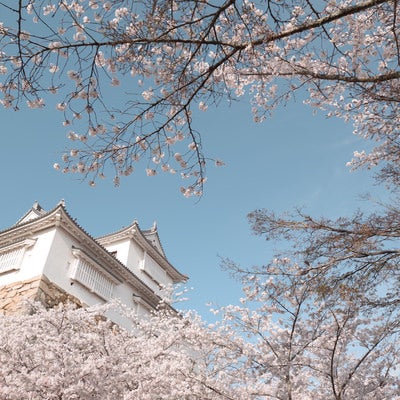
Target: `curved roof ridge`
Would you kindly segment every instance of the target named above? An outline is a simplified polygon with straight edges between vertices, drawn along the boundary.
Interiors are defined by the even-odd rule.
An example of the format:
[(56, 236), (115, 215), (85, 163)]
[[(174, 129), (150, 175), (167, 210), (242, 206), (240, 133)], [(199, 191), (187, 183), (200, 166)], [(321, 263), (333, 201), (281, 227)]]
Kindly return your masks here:
[[(142, 231), (136, 219), (132, 224), (119, 230), (109, 234), (98, 237), (94, 240), (102, 242), (105, 241), (109, 238), (111, 239), (114, 236), (128, 234), (126, 235), (132, 237), (136, 236), (136, 240), (140, 240), (142, 243), (142, 245), (147, 244), (149, 252), (151, 250), (150, 254), (157, 258), (158, 257), (163, 260), (168, 269), (172, 272), (172, 275), (176, 277), (177, 281), (185, 281), (189, 278), (173, 266), (167, 258), (158, 235), (158, 231), (150, 231), (152, 230)], [(162, 251), (154, 245), (146, 236), (150, 234), (156, 235)], [(133, 233), (133, 228), (135, 228)]]
[(138, 233), (140, 234), (142, 238), (156, 253), (157, 254), (163, 258), (171, 270), (175, 272), (176, 276), (180, 276), (181, 278), (182, 279), (186, 281), (189, 278), (184, 274), (182, 273), (176, 268), (172, 265), (165, 255), (165, 254), (160, 253), (160, 252), (148, 239), (143, 233), (143, 232), (139, 230)]
[(40, 218), (44, 217), (50, 214), (58, 208), (58, 204), (52, 209), (48, 211), (45, 211), (39, 204), (40, 210), (40, 211), (44, 211), (36, 214), (38, 214), (36, 218), (33, 218), (23, 222), (21, 222), (30, 212), (34, 211), (34, 205), (38, 202), (35, 202), (33, 206), (15, 223), (9, 227), (4, 229), (0, 230), (0, 234), (1, 234), (17, 227), (22, 227), (31, 222), (35, 221)]
[(108, 237), (111, 236), (123, 233), (126, 231), (128, 231), (135, 227), (136, 227), (141, 231), (140, 227), (137, 220), (135, 218), (132, 223), (129, 225), (118, 230), (114, 231), (110, 233), (99, 236), (96, 237), (96, 240), (100, 240)]
[(47, 213), (40, 205), (38, 201), (35, 201), (30, 209), (18, 220), (17, 221), (14, 225), (18, 225), (22, 223), (23, 220), (29, 216), (29, 214), (34, 214), (35, 216), (31, 218), (30, 218), (26, 221), (32, 220), (38, 218), (46, 213)]
[[(155, 249), (167, 260), (166, 254), (161, 242), (156, 224), (154, 223), (152, 228), (146, 230), (142, 230), (137, 220), (135, 218), (132, 223), (126, 227), (124, 227), (119, 230), (100, 236), (96, 237), (96, 240), (104, 240), (115, 235), (120, 235), (133, 229), (137, 232), (141, 234), (146, 241)], [(160, 250), (147, 238), (147, 236), (156, 234)]]
[(150, 244), (158, 250), (157, 247), (152, 244), (148, 238), (148, 236), (156, 236), (157, 240), (161, 250), (162, 255), (167, 259), (166, 254), (163, 246), (159, 236), (158, 229), (156, 225), (154, 226), (153, 224), (153, 227), (149, 229), (145, 230), (141, 230), (141, 232), (146, 239)]

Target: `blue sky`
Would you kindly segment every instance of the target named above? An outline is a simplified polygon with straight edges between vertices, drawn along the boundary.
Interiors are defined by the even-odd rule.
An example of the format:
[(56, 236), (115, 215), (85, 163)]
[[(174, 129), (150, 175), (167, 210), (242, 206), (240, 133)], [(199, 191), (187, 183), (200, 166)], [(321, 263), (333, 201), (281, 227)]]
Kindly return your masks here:
[[(51, 106), (42, 110), (24, 110), (17, 112), (0, 109), (0, 115), (2, 140), (0, 150), (0, 174), (2, 187), (0, 199), (0, 229), (5, 228), (16, 222), (36, 199), (46, 209), (52, 209), (60, 199), (65, 199), (68, 211), (91, 235), (97, 236), (116, 230), (131, 223), (136, 218), (144, 229), (149, 228), (156, 219), (163, 245), (170, 261), (190, 278), (188, 285), (194, 288), (185, 307), (197, 309), (203, 316), (208, 317), (206, 303), (211, 302), (221, 305), (237, 302), (240, 295), (239, 285), (220, 269), (220, 257), (229, 257), (245, 266), (266, 263), (272, 255), (274, 245), (252, 235), (245, 214), (257, 208), (268, 208), (278, 212), (302, 205), (309, 213), (333, 217), (350, 213), (357, 207), (369, 207), (367, 203), (358, 200), (358, 194), (371, 190), (372, 182), (369, 172), (350, 173), (345, 164), (351, 157), (353, 150), (364, 148), (364, 143), (352, 134), (352, 126), (336, 119), (326, 119), (320, 114), (313, 116), (310, 108), (299, 103), (293, 103), (276, 111), (272, 118), (257, 126), (252, 121), (248, 104), (245, 100), (230, 107), (226, 104), (197, 115), (197, 128), (204, 133), (203, 144), (208, 155), (223, 159), (227, 166), (220, 168), (209, 167), (204, 195), (201, 200), (184, 198), (179, 191), (180, 177), (163, 174), (149, 178), (139, 169), (132, 176), (122, 180), (120, 187), (114, 188), (111, 179), (101, 181), (93, 189), (77, 175), (65, 175), (52, 169), (53, 163), (60, 161), (60, 156), (68, 144), (66, 130), (61, 123), (62, 115)], [(380, 188), (373, 188), (378, 199)]]

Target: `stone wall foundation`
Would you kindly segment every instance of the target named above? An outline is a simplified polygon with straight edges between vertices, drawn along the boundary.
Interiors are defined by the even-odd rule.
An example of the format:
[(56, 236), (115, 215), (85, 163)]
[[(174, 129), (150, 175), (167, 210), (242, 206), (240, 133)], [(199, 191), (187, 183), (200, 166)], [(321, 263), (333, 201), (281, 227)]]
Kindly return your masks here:
[(28, 280), (16, 282), (0, 287), (0, 312), (4, 314), (20, 313), (27, 312), (29, 301), (42, 303), (47, 308), (51, 308), (61, 303), (75, 303), (78, 307), (82, 306), (81, 302), (76, 298), (65, 291), (50, 281), (45, 275), (41, 275)]

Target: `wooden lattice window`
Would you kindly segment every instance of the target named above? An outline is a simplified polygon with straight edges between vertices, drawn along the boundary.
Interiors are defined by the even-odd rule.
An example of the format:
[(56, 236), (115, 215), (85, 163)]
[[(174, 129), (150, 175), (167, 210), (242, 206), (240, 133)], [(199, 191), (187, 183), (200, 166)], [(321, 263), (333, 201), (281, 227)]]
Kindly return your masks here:
[(76, 258), (71, 273), (70, 277), (97, 295), (106, 300), (111, 299), (114, 287), (117, 281), (100, 266), (81, 251), (76, 249), (72, 252)]
[(18, 270), (21, 266), (22, 261), (27, 248), (31, 246), (35, 243), (35, 240), (28, 239), (13, 245), (2, 248), (0, 248), (0, 274), (13, 271)]

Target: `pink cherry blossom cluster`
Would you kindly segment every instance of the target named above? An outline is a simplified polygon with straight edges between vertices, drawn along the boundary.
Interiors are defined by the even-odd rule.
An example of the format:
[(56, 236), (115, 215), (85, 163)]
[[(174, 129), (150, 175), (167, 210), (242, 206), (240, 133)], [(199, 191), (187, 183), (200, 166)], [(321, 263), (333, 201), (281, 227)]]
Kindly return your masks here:
[[(218, 5), (202, 1), (179, 1), (165, 0), (154, 3), (146, 1), (66, 0), (59, 2), (30, 0), (14, 8), (4, 8), (4, 20), (0, 24), (0, 89), (3, 107), (18, 109), (25, 100), (29, 108), (42, 108), (48, 100), (48, 94), (54, 94), (59, 98), (56, 108), (64, 114), (64, 126), (77, 125), (82, 143), (76, 158), (68, 158), (64, 171), (79, 171), (93, 180), (111, 170), (117, 180), (134, 169), (133, 164), (141, 163), (146, 171), (181, 171), (181, 176), (190, 180), (183, 193), (201, 194), (208, 159), (203, 152), (200, 133), (194, 128), (195, 110), (204, 111), (219, 104), (221, 98), (247, 97), (251, 100), (254, 121), (262, 122), (278, 104), (288, 102), (297, 91), (309, 91), (305, 102), (315, 108), (354, 123), (354, 133), (377, 143), (371, 151), (357, 154), (351, 163), (353, 168), (398, 162), (399, 90), (400, 85), (398, 4), (385, 0), (366, 0), (359, 2), (348, 0), (333, 0), (325, 3), (304, 0), (289, 2), (238, 1), (227, 0)], [(182, 161), (176, 162), (173, 155), (178, 152), (182, 154)], [(76, 163), (83, 164), (84, 168), (73, 168)]]

